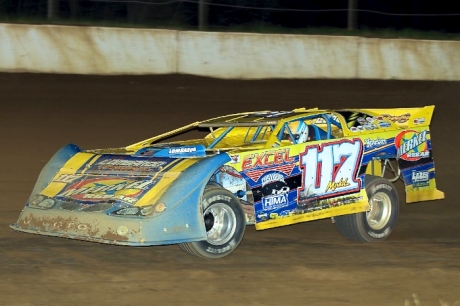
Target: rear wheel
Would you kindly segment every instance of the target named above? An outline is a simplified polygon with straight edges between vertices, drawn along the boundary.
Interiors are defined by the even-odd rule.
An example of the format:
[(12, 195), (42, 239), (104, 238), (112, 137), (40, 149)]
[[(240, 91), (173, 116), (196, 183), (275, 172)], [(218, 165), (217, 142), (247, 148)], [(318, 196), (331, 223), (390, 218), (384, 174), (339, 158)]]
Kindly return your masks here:
[(340, 233), (347, 238), (360, 241), (373, 242), (382, 240), (389, 236), (396, 224), (399, 212), (399, 199), (395, 188), (391, 182), (383, 178), (370, 176), (366, 176), (365, 182), (366, 184), (366, 192), (369, 199), (370, 211), (366, 212), (335, 217), (335, 224)]
[(183, 243), (179, 245), (181, 249), (190, 254), (200, 257), (213, 259), (223, 257), (229, 255), (239, 244), (243, 237), (245, 229), (245, 216), (239, 201), (231, 192), (223, 188), (213, 186), (210, 188), (206, 189), (203, 195), (202, 200), (204, 224), (207, 232), (207, 240), (201, 241)]

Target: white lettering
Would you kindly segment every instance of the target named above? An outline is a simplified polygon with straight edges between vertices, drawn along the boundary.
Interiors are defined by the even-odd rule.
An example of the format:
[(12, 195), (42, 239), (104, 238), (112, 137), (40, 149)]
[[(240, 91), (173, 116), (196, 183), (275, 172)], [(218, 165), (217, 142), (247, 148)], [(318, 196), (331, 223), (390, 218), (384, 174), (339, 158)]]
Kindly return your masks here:
[(97, 165), (119, 166), (134, 167), (158, 168), (160, 168), (166, 164), (166, 162), (164, 161), (152, 161), (134, 160), (112, 159), (107, 159), (97, 163)]
[(269, 183), (281, 181), (279, 182), (285, 182), (284, 180), (284, 176), (278, 173), (272, 173), (265, 175), (262, 179), (262, 187)]
[(263, 210), (272, 210), (277, 209), (288, 206), (288, 196), (289, 195), (286, 194), (282, 195), (268, 196), (263, 198)]
[(429, 179), (429, 172), (427, 171), (412, 171), (412, 179), (413, 183), (422, 182), (428, 181)]
[(77, 179), (81, 178), (82, 177), (78, 175), (68, 174), (61, 174), (58, 178), (53, 181), (57, 182), (70, 183)]
[(196, 152), (196, 148), (194, 147), (185, 147), (181, 148), (174, 148), (169, 150), (169, 154), (186, 153)]
[(406, 154), (408, 158), (417, 158), (426, 157), (423, 155), (427, 155), (430, 154), (426, 151), (420, 152), (410, 152), (423, 143), (427, 140), (426, 136), (427, 132), (423, 130), (423, 132), (416, 134), (415, 133), (411, 139), (407, 141), (398, 148), (397, 153), (398, 157), (400, 157)]
[(300, 159), (300, 165), (303, 170), (303, 178), (300, 195), (303, 198), (312, 196), (323, 197), (332, 195), (336, 193), (353, 192), (359, 191), (361, 187), (361, 181), (356, 177), (361, 161), (363, 144), (360, 139), (356, 139), (339, 142), (325, 144), (320, 149), (318, 145), (307, 147), (305, 153), (301, 154)]
[(375, 186), (372, 190), (373, 193), (377, 192), (378, 190), (384, 188), (382, 189), (387, 189), (388, 191), (392, 191), (392, 187), (390, 185), (386, 184), (379, 184)]
[(388, 144), (387, 143), (386, 139), (376, 138), (378, 139), (366, 139), (365, 142), (365, 146), (368, 148), (378, 147), (381, 146)]

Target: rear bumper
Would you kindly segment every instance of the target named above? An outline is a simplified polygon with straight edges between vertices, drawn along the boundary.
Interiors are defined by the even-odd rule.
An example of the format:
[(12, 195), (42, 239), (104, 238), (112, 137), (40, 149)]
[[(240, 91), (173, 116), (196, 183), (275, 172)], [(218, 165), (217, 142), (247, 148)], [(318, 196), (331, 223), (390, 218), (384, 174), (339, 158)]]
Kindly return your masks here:
[(151, 218), (134, 218), (110, 216), (102, 212), (80, 212), (60, 210), (43, 210), (29, 207), (25, 207), (16, 223), (9, 226), (16, 231), (88, 241), (110, 244), (134, 246), (142, 246), (172, 244), (193, 241), (206, 240), (206, 235), (205, 230), (196, 224), (184, 222), (174, 221), (170, 218), (173, 214), (169, 213)]

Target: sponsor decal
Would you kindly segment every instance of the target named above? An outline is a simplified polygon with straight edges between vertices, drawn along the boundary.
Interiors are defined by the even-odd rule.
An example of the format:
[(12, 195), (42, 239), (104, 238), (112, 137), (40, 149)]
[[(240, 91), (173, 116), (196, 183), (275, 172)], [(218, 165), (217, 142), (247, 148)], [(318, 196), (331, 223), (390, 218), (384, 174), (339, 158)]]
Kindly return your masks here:
[(427, 121), (426, 120), (423, 116), (422, 118), (415, 118), (413, 121), (414, 124), (423, 124)]
[(279, 189), (272, 189), (272, 194), (275, 195), (288, 194), (290, 190), (290, 188), (288, 186), (284, 186)]
[(349, 128), (367, 125), (373, 123), (375, 120), (375, 118), (366, 114), (358, 112), (353, 112), (348, 115), (344, 114), (341, 114), (345, 116), (347, 123), (347, 127)]
[(234, 155), (230, 156), (231, 159), (230, 163), (239, 163), (240, 161), (240, 156), (238, 155)]
[(170, 149), (168, 153), (170, 154), (174, 154), (189, 153), (196, 152), (196, 147), (182, 147), (180, 148), (174, 148)]
[(243, 160), (242, 167), (243, 171), (261, 167), (268, 167), (282, 164), (287, 163), (291, 163), (295, 161), (294, 157), (289, 157), (289, 149), (283, 149), (281, 150), (272, 150), (246, 155)]
[(263, 176), (261, 180), (262, 186), (263, 187), (268, 184), (270, 183), (277, 182), (281, 182), (285, 183), (283, 174), (278, 173), (270, 173), (264, 176)]
[(417, 171), (413, 170), (412, 173), (412, 179), (413, 187), (424, 187), (429, 186), (429, 172), (427, 171)]
[[(320, 118), (316, 118), (313, 122), (315, 124), (325, 124), (327, 123), (325, 119), (322, 117), (318, 117)], [(332, 114), (328, 114), (326, 115), (328, 119), (338, 122), (340, 122), (340, 118), (339, 120), (338, 116)]]
[(242, 179), (245, 183), (244, 179), (238, 171), (233, 168), (229, 166), (225, 166), (225, 165), (219, 169), (221, 173), (225, 173), (232, 177), (240, 179)]
[(287, 207), (289, 203), (288, 198), (288, 194), (281, 194), (279, 195), (273, 195), (265, 197), (262, 200), (262, 209), (266, 211), (274, 210), (279, 209), (285, 207)]
[(427, 131), (418, 132), (411, 130), (407, 130), (397, 135), (395, 139), (395, 143), (397, 150), (397, 157), (409, 161), (416, 161), (422, 158), (429, 157), (429, 154), (427, 140)]
[(379, 121), (378, 124), (379, 127), (382, 128), (386, 128), (391, 127), (391, 124), (389, 122), (383, 121)]
[(92, 168), (98, 170), (126, 171), (144, 171), (161, 170), (165, 166), (169, 163), (165, 161), (160, 161), (151, 159), (145, 160), (143, 159), (139, 160), (135, 159), (113, 158), (107, 158), (96, 162)]
[(282, 217), (286, 217), (293, 216), (295, 214), (295, 210), (284, 210), (279, 213), (279, 217), (284, 218)]
[(368, 149), (370, 149), (383, 146), (387, 144), (387, 141), (388, 140), (377, 137), (379, 138), (373, 139), (369, 138), (364, 140), (365, 144), (365, 147)]
[(264, 212), (265, 213), (259, 213), (257, 216), (258, 219), (264, 220), (268, 219), (268, 213)]
[(382, 114), (382, 117), (391, 121), (395, 123), (404, 123), (408, 121), (411, 115), (410, 113), (406, 113), (401, 115), (395, 116), (388, 114)]
[(98, 179), (94, 179), (84, 180), (70, 185), (62, 192), (57, 196), (66, 199), (70, 199), (94, 203), (114, 201), (121, 201), (130, 204), (134, 204), (142, 193), (149, 188), (152, 182), (143, 180), (139, 181), (134, 181), (123, 179), (114, 179), (100, 178)]
[(300, 154), (300, 166), (302, 170), (302, 183), (298, 193), (298, 201), (302, 201), (303, 199), (315, 197), (317, 199), (331, 197), (348, 193), (359, 192), (361, 188), (361, 180), (356, 177), (361, 164), (363, 149), (363, 144), (360, 139), (356, 138), (352, 140), (345, 140), (328, 143), (321, 146), (319, 145), (307, 146), (304, 152)]
[(347, 127), (353, 132), (357, 132), (367, 130), (374, 130), (378, 128), (376, 124), (377, 122), (376, 123), (377, 118), (374, 117), (364, 113), (358, 112), (349, 112), (345, 111), (347, 112), (342, 112), (342, 114), (345, 118), (347, 122)]
[(256, 112), (252, 114), (247, 115), (247, 118), (256, 117), (272, 118), (279, 117), (286, 114), (290, 114), (294, 112), (292, 111), (269, 111), (265, 112)]
[(361, 196), (347, 196), (343, 197), (338, 197), (336, 198), (323, 200), (323, 205), (326, 204), (328, 205), (325, 207), (332, 207), (350, 204), (355, 203), (359, 201), (362, 201), (363, 197)]
[(363, 128), (367, 130), (372, 130), (377, 129), (377, 126), (374, 124), (365, 124), (364, 123)]
[(367, 121), (365, 117), (358, 117), (357, 120), (361, 125), (363, 125), (367, 124)]
[(330, 191), (334, 191), (339, 188), (342, 188), (350, 186), (350, 183), (348, 182), (348, 178), (340, 178), (339, 182), (331, 181), (328, 183), (325, 191), (328, 192), (330, 189)]
[(285, 207), (289, 205), (289, 201), (288, 196), (290, 189), (286, 184), (283, 175), (279, 173), (275, 172), (264, 175), (261, 180), (262, 187), (266, 187), (266, 196), (262, 198), (262, 210), (274, 210), (279, 209)]
[(244, 156), (242, 164), (242, 169), (245, 174), (255, 182), (257, 182), (263, 174), (264, 175), (267, 171), (279, 172), (289, 176), (292, 172), (295, 166), (295, 158), (289, 155), (289, 149), (283, 149), (279, 150), (271, 150), (258, 153), (251, 154)]
[(337, 196), (339, 197), (328, 198), (320, 200), (316, 200), (315, 198), (307, 198), (301, 201), (299, 201), (296, 210), (297, 213), (302, 213), (314, 211), (351, 204), (356, 203), (363, 200), (363, 196)]
[(279, 172), (285, 174), (286, 176), (290, 176), (296, 164), (292, 163), (291, 164), (287, 164), (275, 166), (268, 168), (263, 168), (255, 170), (245, 172), (245, 173), (249, 178), (255, 182), (259, 180), (261, 176), (265, 174), (268, 170), (273, 171)]
[(54, 182), (71, 183), (76, 180), (79, 179), (81, 179), (81, 177), (80, 175), (66, 174), (61, 174), (59, 177), (53, 180)]

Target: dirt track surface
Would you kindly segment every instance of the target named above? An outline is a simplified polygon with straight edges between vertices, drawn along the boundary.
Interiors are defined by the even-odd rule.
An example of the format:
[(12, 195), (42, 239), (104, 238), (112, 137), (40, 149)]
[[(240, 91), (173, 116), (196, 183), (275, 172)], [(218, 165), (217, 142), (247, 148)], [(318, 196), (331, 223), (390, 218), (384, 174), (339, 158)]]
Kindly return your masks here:
[[(416, 305), (413, 294), (417, 295), (422, 305), (460, 305), (460, 205), (456, 199), (459, 167), (458, 121), (460, 117), (460, 82), (435, 82), (300, 80), (230, 81), (185, 76), (128, 76), (110, 77), (19, 74), (0, 74), (0, 189), (1, 193), (0, 218), (0, 305), (370, 305)], [(388, 239), (378, 244), (368, 244), (349, 241), (340, 235), (329, 219), (263, 231), (248, 226), (242, 244), (228, 257), (212, 261), (192, 257), (175, 246), (145, 247), (122, 247), (14, 232), (8, 225), (15, 222), (31, 191), (41, 168), (60, 147), (71, 142), (85, 149), (124, 146), (190, 122), (229, 113), (254, 110), (288, 110), (298, 107), (344, 108), (359, 107), (410, 107), (436, 104), (432, 133), (438, 188), (446, 193), (446, 200), (406, 205), (403, 200), (400, 216), (396, 228)], [(403, 185), (399, 183), (400, 197), (404, 200)]]

